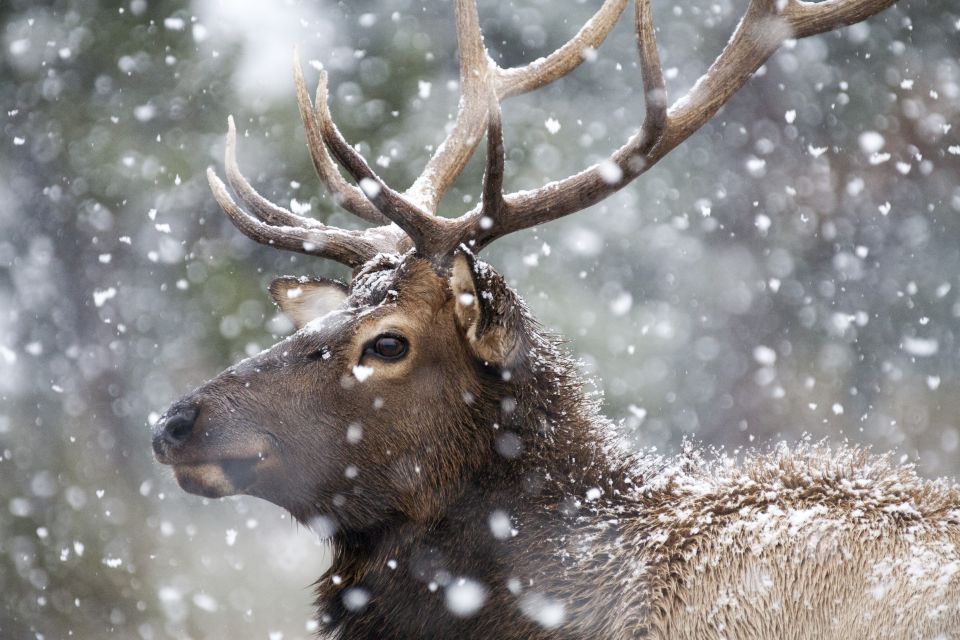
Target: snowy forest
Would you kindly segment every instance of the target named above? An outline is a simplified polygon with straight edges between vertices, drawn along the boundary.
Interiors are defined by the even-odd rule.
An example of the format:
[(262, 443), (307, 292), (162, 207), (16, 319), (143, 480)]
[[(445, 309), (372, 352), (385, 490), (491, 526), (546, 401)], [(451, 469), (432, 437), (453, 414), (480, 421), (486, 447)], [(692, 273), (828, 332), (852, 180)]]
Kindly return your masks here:
[[(240, 234), (218, 208), (207, 185), (206, 168), (222, 169), (227, 115), (238, 122), (240, 164), (260, 193), (296, 212), (353, 229), (360, 223), (336, 207), (315, 176), (297, 109), (291, 63), (296, 46), (311, 86), (322, 68), (330, 73), (330, 107), (339, 126), (389, 184), (404, 190), (420, 172), (456, 113), (458, 90), (452, 3), (402, 0), (124, 0), (4, 0), (0, 5), (0, 636), (4, 638), (259, 638), (279, 640), (314, 637), (312, 584), (327, 565), (327, 545), (276, 507), (248, 496), (209, 500), (184, 493), (150, 452), (150, 427), (172, 401), (235, 362), (276, 342), (287, 329), (266, 292), (272, 277), (282, 274), (348, 277), (346, 267), (258, 245)], [(925, 478), (960, 475), (960, 7), (951, 1), (902, 2), (865, 22), (816, 37), (788, 42), (706, 126), (628, 188), (591, 209), (503, 239), (482, 254), (508, 279), (544, 325), (564, 337), (629, 446), (675, 453), (686, 439), (728, 453), (807, 439), (864, 444), (914, 463)], [(637, 130), (644, 116), (634, 31), (625, 19), (570, 77), (503, 103), (507, 190), (532, 189), (601, 161)], [(678, 97), (701, 76), (728, 40), (747, 3), (743, 0), (653, 2), (668, 96)], [(481, 23), (490, 54), (505, 67), (545, 56), (572, 36), (601, 4), (599, 0), (479, 0)], [(483, 169), (481, 152), (443, 200), (444, 215), (459, 215), (477, 203)]]

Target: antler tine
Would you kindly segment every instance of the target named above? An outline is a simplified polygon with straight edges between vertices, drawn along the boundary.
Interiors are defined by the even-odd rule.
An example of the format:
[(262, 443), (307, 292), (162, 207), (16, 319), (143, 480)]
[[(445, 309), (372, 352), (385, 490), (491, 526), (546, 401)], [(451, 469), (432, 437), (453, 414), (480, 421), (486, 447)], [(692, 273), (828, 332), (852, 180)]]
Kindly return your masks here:
[(505, 157), (500, 104), (494, 88), (490, 87), (487, 99), (488, 120), (487, 133), (486, 164), (483, 180), (481, 203), (471, 211), (449, 222), (447, 233), (435, 243), (439, 253), (444, 254), (465, 242), (474, 250), (480, 250), (494, 239), (503, 235), (502, 230), (510, 216), (510, 211), (503, 195), (503, 188)]
[[(784, 12), (784, 16), (789, 22), (797, 39), (821, 33), (860, 22), (889, 6), (897, 0), (890, 0), (880, 3), (873, 0), (825, 0), (821, 2), (809, 2), (802, 0), (789, 0)], [(880, 4), (880, 8), (875, 8)]]
[(343, 230), (328, 227), (308, 229), (298, 226), (275, 226), (265, 223), (242, 209), (231, 197), (226, 186), (211, 168), (207, 172), (208, 181), (216, 201), (240, 231), (255, 241), (281, 249), (332, 259), (353, 268), (358, 267), (374, 256), (381, 249), (365, 238), (361, 232)]
[(332, 119), (327, 101), (327, 74), (321, 70), (315, 109), (324, 141), (333, 155), (358, 183), (367, 199), (385, 216), (407, 233), (418, 249), (427, 254), (431, 253), (432, 241), (443, 232), (443, 220), (435, 217), (389, 187), (372, 169), (360, 153), (347, 142)]
[(544, 223), (589, 207), (619, 190), (652, 166), (709, 120), (751, 76), (787, 39), (812, 35), (860, 21), (889, 7), (896, 0), (830, 0), (814, 3), (791, 0), (784, 6), (782, 0), (752, 0), (728, 44), (703, 76), (664, 113), (662, 109), (660, 67), (653, 37), (654, 30), (648, 0), (638, 0), (636, 18), (642, 71), (648, 111), (643, 128), (605, 161), (567, 178), (532, 191), (505, 195), (505, 204), (510, 213), (497, 233), (485, 243), (511, 232)]
[(326, 228), (323, 224), (318, 221), (295, 214), (290, 211), (271, 202), (257, 192), (241, 173), (237, 160), (236, 152), (237, 144), (237, 134), (234, 120), (232, 116), (228, 116), (228, 130), (225, 149), (225, 165), (227, 181), (245, 205), (250, 208), (254, 215), (262, 221), (272, 225), (308, 228)]
[(651, 146), (661, 138), (667, 122), (667, 96), (657, 44), (650, 0), (637, 0), (635, 14), (635, 27), (645, 103), (645, 113), (641, 136), (646, 138), (646, 144)]
[(483, 179), (481, 218), (478, 223), (481, 229), (486, 227), (492, 230), (502, 224), (506, 209), (504, 202), (502, 189), (503, 185), (505, 157), (500, 106), (495, 93), (491, 92), (488, 102), (489, 118), (487, 133), (486, 168)]
[(611, 31), (627, 5), (628, 0), (607, 0), (588, 22), (566, 43), (548, 56), (521, 67), (501, 69), (489, 57), (483, 42), (475, 0), (457, 0), (455, 5), (458, 43), (460, 54), (461, 100), (453, 127), (443, 142), (439, 145), (422, 173), (404, 194), (426, 210), (435, 212), (441, 199), (463, 170), (479, 144), (487, 123), (488, 106), (485, 97), (487, 83), (493, 84), (498, 100), (528, 92), (546, 85), (569, 73), (585, 60), (584, 50), (599, 46)]
[(484, 105), (483, 95), (491, 70), (496, 67), (488, 55), (481, 31), (476, 0), (457, 0), (455, 6), (455, 17), (457, 40), (460, 61), (459, 68), (459, 77), (461, 85), (461, 92), (471, 103)]
[(587, 49), (594, 49), (602, 44), (617, 22), (627, 6), (629, 0), (606, 0), (599, 10), (580, 30), (577, 34), (550, 55), (523, 66), (506, 69), (497, 69), (497, 90), (501, 99), (529, 92), (544, 86), (570, 73), (586, 59), (585, 54)]
[(369, 222), (376, 224), (389, 224), (390, 222), (364, 195), (360, 189), (348, 183), (340, 173), (326, 149), (321, 133), (315, 110), (308, 93), (297, 51), (295, 49), (293, 66), (298, 106), (306, 134), (308, 148), (316, 171), (321, 181), (331, 194), (335, 202), (351, 213)]

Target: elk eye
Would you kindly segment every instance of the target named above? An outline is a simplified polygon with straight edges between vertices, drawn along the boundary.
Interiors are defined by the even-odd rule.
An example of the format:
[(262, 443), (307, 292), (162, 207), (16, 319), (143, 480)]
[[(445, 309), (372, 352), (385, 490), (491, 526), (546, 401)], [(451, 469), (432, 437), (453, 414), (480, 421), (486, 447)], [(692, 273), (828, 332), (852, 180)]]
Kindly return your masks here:
[(395, 360), (401, 358), (407, 353), (408, 345), (405, 339), (401, 337), (392, 335), (381, 335), (374, 340), (365, 350), (365, 354), (370, 354), (386, 360)]

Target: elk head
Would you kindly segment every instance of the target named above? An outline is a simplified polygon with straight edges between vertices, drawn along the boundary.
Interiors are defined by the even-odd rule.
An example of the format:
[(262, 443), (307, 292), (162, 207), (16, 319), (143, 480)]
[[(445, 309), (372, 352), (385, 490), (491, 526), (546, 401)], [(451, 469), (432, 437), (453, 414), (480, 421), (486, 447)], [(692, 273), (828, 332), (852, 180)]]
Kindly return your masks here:
[[(752, 0), (729, 43), (703, 77), (668, 109), (649, 0), (637, 0), (634, 16), (646, 113), (638, 132), (602, 163), (533, 191), (503, 194), (504, 150), (500, 118), (500, 101), (548, 84), (579, 66), (586, 48), (599, 46), (625, 9), (628, 0), (606, 0), (591, 21), (552, 55), (520, 68), (502, 69), (486, 53), (474, 0), (456, 0), (456, 20), (460, 59), (461, 107), (451, 131), (414, 184), (402, 194), (384, 183), (337, 129), (328, 110), (326, 73), (321, 72), (315, 103), (310, 100), (299, 64), (294, 67), (298, 101), (314, 168), (339, 205), (374, 226), (361, 231), (338, 229), (295, 214), (264, 199), (240, 173), (236, 159), (236, 130), (230, 118), (225, 161), (227, 182), (245, 207), (241, 207), (212, 169), (207, 174), (217, 202), (242, 232), (260, 243), (338, 261), (354, 269), (350, 285), (326, 280), (279, 278), (270, 286), (274, 300), (298, 331), (264, 352), (235, 365), (173, 405), (154, 428), (154, 448), (160, 461), (172, 465), (183, 489), (206, 496), (246, 493), (272, 500), (302, 520), (330, 514), (339, 526), (355, 530), (375, 526), (395, 515), (424, 522), (438, 515), (470, 470), (496, 456), (495, 429), (486, 428), (500, 419), (513, 382), (528, 374), (534, 327), (518, 297), (474, 254), (499, 237), (585, 209), (627, 185), (708, 121), (786, 39), (805, 37), (859, 21), (892, 4), (892, 0), (802, 2), (798, 0)], [(455, 219), (435, 215), (439, 202), (481, 141), (485, 129), (487, 145), (481, 204)], [(355, 185), (344, 180), (337, 163), (351, 176)]]
[[(467, 468), (478, 465), (495, 446), (493, 429), (464, 429), (497, 412), (503, 373), (521, 364), (523, 317), (512, 314), (522, 307), (496, 274), (479, 272), (471, 253), (458, 252), (446, 273), (413, 254), (403, 257), (384, 254), (363, 266), (349, 285), (321, 279), (276, 278), (270, 288), (276, 303), (291, 319), (298, 331), (267, 350), (234, 366), (172, 406), (158, 427), (153, 445), (160, 461), (173, 465), (178, 482), (188, 491), (213, 498), (241, 492), (261, 497), (287, 508), (301, 521), (324, 515), (326, 522), (356, 531), (398, 514), (421, 522), (434, 516), (457, 487)], [(492, 295), (502, 304), (491, 305)]]

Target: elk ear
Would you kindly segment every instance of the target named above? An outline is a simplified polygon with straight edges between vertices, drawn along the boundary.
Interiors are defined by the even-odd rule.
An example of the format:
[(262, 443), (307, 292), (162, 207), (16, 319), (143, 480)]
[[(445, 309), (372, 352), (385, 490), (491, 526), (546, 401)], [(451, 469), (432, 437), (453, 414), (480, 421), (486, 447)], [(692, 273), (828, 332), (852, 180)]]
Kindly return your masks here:
[(458, 324), (463, 331), (475, 355), (487, 364), (503, 368), (513, 367), (522, 351), (520, 343), (522, 315), (520, 303), (499, 274), (468, 251), (461, 249), (454, 256), (450, 279), (450, 286), (454, 296), (455, 314)]
[(340, 282), (318, 278), (298, 278), (290, 276), (283, 276), (272, 281), (269, 288), (272, 298), (279, 308), (293, 323), (298, 330), (311, 321), (322, 316), (339, 307), (347, 297), (347, 287)]

